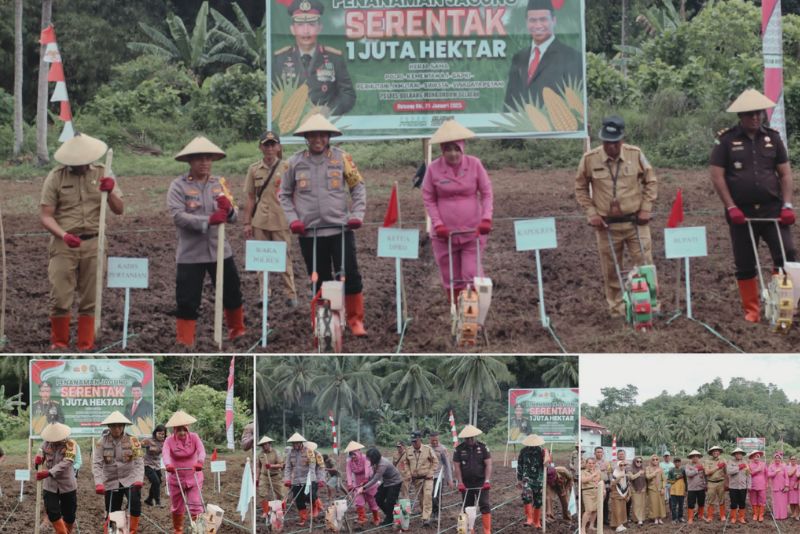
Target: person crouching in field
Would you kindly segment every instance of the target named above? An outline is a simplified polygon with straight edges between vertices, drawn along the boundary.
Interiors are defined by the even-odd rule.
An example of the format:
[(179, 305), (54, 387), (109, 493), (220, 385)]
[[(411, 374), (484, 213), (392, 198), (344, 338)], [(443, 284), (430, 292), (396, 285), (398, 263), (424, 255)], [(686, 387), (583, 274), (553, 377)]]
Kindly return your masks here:
[(375, 448), (371, 448), (367, 451), (366, 456), (372, 468), (372, 477), (364, 484), (355, 488), (358, 495), (368, 492), (374, 487), (378, 487), (375, 499), (378, 505), (384, 514), (384, 518), (380, 525), (385, 526), (393, 524), (394, 507), (398, 500), (402, 483), (402, 477), (392, 461), (382, 456), (379, 450)]
[(202, 440), (196, 433), (189, 431), (189, 426), (198, 420), (184, 412), (179, 410), (173, 414), (165, 426), (172, 430), (172, 434), (165, 440), (163, 451), (163, 459), (167, 473), (167, 480), (171, 502), (171, 515), (175, 534), (182, 534), (186, 511), (188, 511), (193, 522), (204, 511), (201, 497), (204, 480), (203, 469), (206, 453)]
[[(348, 456), (346, 462), (346, 490), (351, 493), (371, 479), (373, 473), (371, 464), (363, 452), (364, 445), (352, 440), (346, 447), (345, 452)], [(354, 501), (357, 513), (357, 528), (363, 529), (367, 521), (365, 505), (369, 505), (374, 525), (379, 525), (381, 521), (379, 513), (379, 507), (375, 497), (378, 490), (378, 486), (372, 486), (371, 488), (356, 495)]]
[[(178, 243), (176, 252), (177, 270), (176, 280), (177, 322), (177, 343), (182, 346), (194, 347), (196, 323), (198, 317), (205, 274), (209, 273), (213, 284), (216, 280), (218, 233), (214, 227), (220, 224), (236, 222), (237, 213), (225, 178), (211, 175), (212, 162), (224, 158), (226, 153), (204, 137), (196, 137), (175, 156), (175, 160), (189, 163), (189, 172), (173, 180), (168, 191), (167, 206), (177, 230)], [(243, 307), (239, 276), (230, 244), (226, 239), (224, 246), (223, 304), (228, 330), (228, 340), (234, 340), (245, 335), (246, 331), (243, 320)]]
[[(480, 159), (465, 154), (465, 140), (475, 137), (474, 133), (454, 120), (447, 120), (431, 137), (431, 144), (439, 144), (442, 154), (428, 166), (423, 182), (422, 193), (425, 209), (431, 220), (432, 233), (431, 240), (434, 256), (439, 267), (441, 277), (448, 299), (450, 298), (450, 264), (448, 252), (448, 241), (452, 239), (454, 297), (477, 276), (483, 276), (482, 267), (477, 265), (478, 236), (480, 240), (481, 251), (485, 249), (489, 234), (492, 229), (493, 207), (493, 194), (491, 181)], [(457, 235), (451, 237), (451, 232), (470, 232)]]
[[(66, 425), (59, 423), (50, 423), (42, 430), (41, 435), (44, 442), (35, 458), (34, 463), (37, 468), (41, 465), (43, 469), (36, 471), (36, 481), (43, 481), (43, 500), (48, 518), (57, 534), (69, 534), (72, 530), (76, 519), (77, 503), (77, 483), (73, 463), (75, 459), (76, 441), (68, 439), (72, 430)], [(3, 453), (0, 449), (0, 459)]]
[(84, 134), (76, 134), (74, 138), (66, 140), (53, 156), (60, 164), (49, 173), (44, 182), (40, 205), (40, 220), (45, 229), (52, 234), (49, 246), (48, 278), (50, 283), (49, 301), (51, 330), (51, 350), (68, 349), (70, 344), (70, 315), (75, 294), (79, 294), (77, 346), (79, 351), (91, 351), (95, 346), (95, 330), (94, 319), (96, 292), (97, 250), (102, 194), (108, 192), (108, 206), (114, 214), (121, 215), (124, 210), (121, 192), (114, 179), (105, 175), (105, 167), (94, 162), (107, 153), (108, 147), (104, 142)]
[(252, 239), (272, 241), (282, 241), (286, 243), (286, 271), (282, 274), (287, 294), (286, 305), (292, 309), (298, 305), (292, 262), (290, 230), (278, 198), (278, 193), (286, 163), (282, 161), (282, 150), (279, 136), (270, 130), (262, 134), (259, 143), (259, 148), (263, 155), (262, 159), (249, 166), (245, 181), (245, 193), (247, 197), (247, 204), (244, 216), (244, 234), (246, 239)]

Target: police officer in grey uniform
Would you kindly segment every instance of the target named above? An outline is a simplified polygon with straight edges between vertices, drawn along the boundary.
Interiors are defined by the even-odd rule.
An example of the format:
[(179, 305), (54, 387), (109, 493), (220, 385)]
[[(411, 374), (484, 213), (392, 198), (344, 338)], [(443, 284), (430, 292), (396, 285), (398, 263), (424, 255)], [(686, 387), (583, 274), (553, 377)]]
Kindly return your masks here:
[(322, 30), (321, 17), (324, 11), (324, 5), (318, 0), (294, 0), (287, 10), (291, 19), (290, 30), (295, 39), (295, 45), (283, 47), (274, 53), (272, 72), (273, 83), (277, 83), (281, 80), (298, 84), (307, 83), (309, 90), (309, 98), (316, 105), (329, 107), (333, 115), (342, 115), (350, 111), (355, 104), (356, 94), (341, 50), (319, 44), (317, 39)]

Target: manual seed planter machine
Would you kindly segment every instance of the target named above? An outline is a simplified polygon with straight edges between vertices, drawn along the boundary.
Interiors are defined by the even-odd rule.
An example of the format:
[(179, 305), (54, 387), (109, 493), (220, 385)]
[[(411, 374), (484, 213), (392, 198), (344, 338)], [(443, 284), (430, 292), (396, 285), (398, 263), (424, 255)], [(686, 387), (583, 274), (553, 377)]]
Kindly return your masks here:
[[(623, 295), (626, 322), (632, 325), (636, 330), (645, 331), (653, 328), (653, 318), (655, 313), (659, 311), (657, 273), (655, 264), (651, 264), (634, 266), (630, 271), (622, 271), (620, 260), (616, 255), (610, 231), (606, 231), (608, 242), (618, 279)], [(637, 241), (642, 256), (645, 256), (644, 250), (641, 240), (638, 226), (635, 221), (631, 221), (634, 225)], [(609, 225), (618, 223), (610, 222)]]
[[(345, 297), (345, 225), (319, 225), (309, 229), (313, 231), (312, 271), (311, 277), (313, 297), (311, 303), (312, 326), (314, 338), (314, 343), (319, 352), (329, 352), (342, 353), (343, 338), (346, 322)], [(341, 229), (341, 262), (339, 271), (334, 273), (334, 280), (322, 282), (321, 287), (317, 289), (318, 278), (317, 265), (317, 232), (324, 229)]]
[[(451, 333), (455, 345), (460, 348), (473, 347), (478, 344), (480, 334), (488, 346), (488, 337), (483, 326), (491, 305), (492, 293), (492, 282), (490, 278), (481, 276), (481, 249), (480, 236), (476, 238), (477, 254), (477, 263), (476, 276), (471, 280), (454, 280), (453, 251), (452, 253), (453, 237), (459, 235), (477, 235), (477, 230), (450, 232), (448, 240), (448, 254), (450, 282), (451, 322)], [(466, 287), (455, 294), (455, 282), (466, 283)]]

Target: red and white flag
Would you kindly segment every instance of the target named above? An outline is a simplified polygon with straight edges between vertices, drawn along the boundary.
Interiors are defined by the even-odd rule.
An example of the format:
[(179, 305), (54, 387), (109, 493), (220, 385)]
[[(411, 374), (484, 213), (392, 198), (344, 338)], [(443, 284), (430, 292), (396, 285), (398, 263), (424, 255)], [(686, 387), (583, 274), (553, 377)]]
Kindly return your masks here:
[(53, 25), (49, 25), (45, 28), (41, 30), (39, 42), (45, 47), (43, 54), (43, 61), (49, 64), (48, 77), (48, 82), (54, 82), (56, 85), (50, 102), (60, 102), (59, 113), (59, 118), (65, 123), (61, 134), (59, 137), (59, 142), (63, 142), (74, 137), (73, 118), (69, 99), (66, 87), (65, 75), (61, 56), (58, 48), (55, 31)]
[(383, 227), (390, 227), (397, 223), (399, 219), (399, 203), (397, 193), (397, 181), (393, 185), (392, 190), (383, 223)]
[(332, 411), (329, 411), (328, 417), (331, 425), (332, 439), (332, 446), (334, 454), (338, 456), (339, 452), (337, 431), (333, 413)]
[(617, 454), (617, 450), (616, 435), (612, 435), (612, 457), (611, 461), (614, 462), (616, 459)]
[(227, 448), (231, 450), (235, 449), (234, 432), (234, 427), (233, 423), (234, 417), (234, 398), (233, 394), (234, 384), (234, 371), (235, 357), (232, 357), (230, 363), (225, 406), (226, 435), (227, 441)]
[(456, 447), (459, 445), (458, 437), (457, 436), (456, 425), (454, 415), (452, 410), (450, 410), (449, 415), (449, 420), (451, 431), (453, 446)]
[(673, 203), (667, 223), (667, 228), (674, 228), (678, 226), (683, 222), (684, 218), (682, 194), (682, 189), (678, 188), (675, 199)]
[(763, 0), (761, 4), (762, 16), (762, 52), (764, 68), (764, 94), (777, 105), (767, 111), (771, 127), (779, 131), (784, 144), (787, 143), (784, 96), (783, 63), (782, 18), (780, 0)]

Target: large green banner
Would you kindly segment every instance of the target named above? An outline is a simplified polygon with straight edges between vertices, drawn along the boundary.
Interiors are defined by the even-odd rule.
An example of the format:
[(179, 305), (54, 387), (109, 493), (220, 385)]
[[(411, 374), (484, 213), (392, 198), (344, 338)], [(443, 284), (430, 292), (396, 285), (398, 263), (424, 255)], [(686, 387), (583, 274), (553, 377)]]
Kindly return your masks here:
[(529, 434), (536, 434), (542, 437), (547, 442), (564, 442), (573, 443), (577, 441), (578, 431), (579, 396), (578, 389), (562, 388), (549, 388), (545, 389), (511, 389), (508, 393), (509, 398), (508, 417), (508, 443), (521, 443)]
[(329, 117), (344, 134), (343, 140), (406, 139), (428, 137), (445, 120), (454, 118), (483, 137), (586, 137), (584, 0), (269, 0), (267, 48), (271, 59), (267, 65), (271, 89), (268, 93), (268, 123), (282, 134), (290, 134), (312, 113), (320, 112)]
[(105, 427), (100, 424), (112, 411), (119, 411), (134, 423), (126, 428), (127, 433), (138, 436), (150, 436), (154, 427), (154, 368), (152, 359), (105, 360), (101, 359), (73, 360), (31, 360), (29, 378), (31, 406), (30, 413), (30, 438), (37, 438), (47, 423), (60, 422), (72, 428), (72, 437), (99, 436)]

